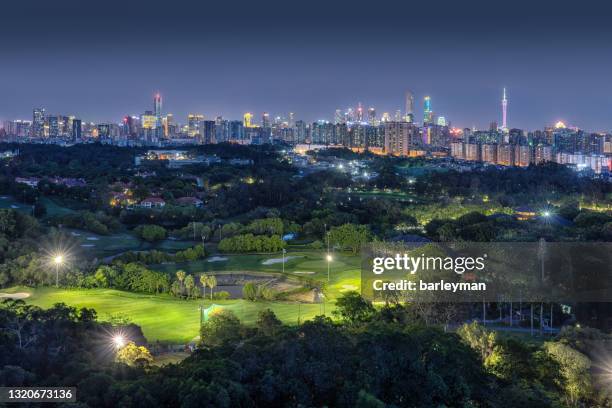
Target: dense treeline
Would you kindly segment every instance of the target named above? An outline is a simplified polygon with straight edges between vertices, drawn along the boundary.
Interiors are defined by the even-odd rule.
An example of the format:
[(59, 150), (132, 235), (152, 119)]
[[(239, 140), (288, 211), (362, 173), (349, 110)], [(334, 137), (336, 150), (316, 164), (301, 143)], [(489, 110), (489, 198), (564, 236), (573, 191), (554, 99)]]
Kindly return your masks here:
[(286, 243), (277, 235), (268, 236), (262, 235), (254, 235), (249, 233), (222, 239), (218, 246), (219, 251), (224, 252), (235, 252), (239, 253), (252, 252), (277, 252), (286, 247)]
[(137, 262), (148, 264), (158, 264), (166, 262), (188, 262), (204, 258), (206, 255), (206, 251), (203, 245), (196, 245), (196, 246), (172, 253), (157, 250), (145, 251), (129, 251), (118, 256), (112, 259), (114, 262), (119, 261), (124, 263)]
[(424, 326), (417, 320), (411, 320), (409, 307), (390, 304), (377, 311), (365, 300), (349, 295), (346, 302), (341, 302), (339, 323), (322, 316), (295, 327), (285, 327), (271, 311), (261, 311), (255, 326), (244, 326), (231, 311), (222, 309), (211, 314), (202, 327), (200, 348), (182, 363), (161, 368), (152, 367), (146, 350), (130, 344), (115, 352), (110, 341), (114, 333), (121, 330), (130, 341), (140, 344), (145, 340), (136, 326), (113, 328), (95, 321), (95, 311), (58, 305), (45, 311), (18, 301), (6, 301), (0, 310), (0, 386), (77, 385), (79, 403), (91, 407), (176, 406), (244, 407), (262, 406), (411, 407), (510, 407), (611, 406), (605, 388), (598, 387), (595, 367), (602, 347), (609, 346), (609, 336), (588, 328), (565, 329), (556, 339), (537, 344), (501, 337), (476, 324), (464, 325), (455, 333), (447, 333), (437, 328)]
[(566, 166), (553, 163), (546, 164), (524, 168), (487, 168), (481, 171), (465, 172), (450, 171), (442, 173), (432, 172), (425, 176), (418, 179), (414, 189), (420, 194), (436, 198), (440, 196), (458, 196), (467, 197), (477, 194), (488, 194), (496, 197), (504, 205), (512, 206), (549, 199), (557, 198), (570, 194), (583, 194), (586, 198), (602, 200), (612, 192), (612, 186), (606, 181), (582, 176), (577, 172)]

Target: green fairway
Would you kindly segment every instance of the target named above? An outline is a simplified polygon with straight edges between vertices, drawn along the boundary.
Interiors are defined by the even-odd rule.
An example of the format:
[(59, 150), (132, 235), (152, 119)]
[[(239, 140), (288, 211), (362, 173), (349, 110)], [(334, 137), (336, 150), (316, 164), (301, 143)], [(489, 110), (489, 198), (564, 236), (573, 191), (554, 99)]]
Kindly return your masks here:
[(126, 251), (142, 251), (154, 249), (162, 251), (176, 251), (191, 247), (198, 244), (200, 242), (188, 241), (180, 241), (168, 239), (153, 243), (150, 243), (142, 240), (129, 231), (119, 232), (107, 235), (102, 235), (80, 229), (64, 228), (62, 230), (69, 234), (74, 242), (74, 246), (81, 251), (86, 256), (94, 256), (103, 258), (109, 256), (116, 255)]
[[(72, 306), (93, 308), (97, 311), (99, 320), (106, 320), (114, 316), (126, 317), (132, 322), (141, 326), (145, 335), (149, 341), (160, 341), (178, 343), (184, 343), (192, 340), (198, 335), (199, 317), (198, 309), (200, 305), (207, 307), (211, 304), (211, 300), (182, 300), (166, 295), (158, 296), (132, 293), (108, 289), (65, 289), (16, 287), (2, 290), (7, 293), (27, 292), (32, 295), (24, 301), (46, 309), (56, 303), (62, 302)], [(302, 322), (322, 313), (324, 307), (319, 304), (305, 304), (274, 302), (252, 302), (240, 300), (215, 301), (213, 303), (233, 311), (246, 324), (254, 324), (260, 311), (270, 307), (285, 324), (297, 324), (299, 318)], [(334, 306), (327, 304), (325, 312), (328, 316)]]
[[(314, 280), (322, 284), (325, 293), (330, 299), (334, 299), (342, 292), (348, 290), (359, 290), (360, 284), (360, 256), (344, 253), (334, 253), (330, 266), (330, 283), (327, 285), (327, 269), (326, 252), (322, 250), (303, 250), (299, 248), (290, 248), (285, 256), (286, 260), (284, 270), (287, 275)], [(212, 256), (202, 260), (186, 263), (172, 263), (153, 266), (153, 269), (174, 274), (177, 270), (181, 269), (191, 274), (205, 272), (240, 271), (276, 272), (280, 274), (283, 270), (282, 262), (278, 262), (283, 256), (279, 254), (223, 255)], [(269, 263), (270, 260), (277, 260), (273, 263)]]

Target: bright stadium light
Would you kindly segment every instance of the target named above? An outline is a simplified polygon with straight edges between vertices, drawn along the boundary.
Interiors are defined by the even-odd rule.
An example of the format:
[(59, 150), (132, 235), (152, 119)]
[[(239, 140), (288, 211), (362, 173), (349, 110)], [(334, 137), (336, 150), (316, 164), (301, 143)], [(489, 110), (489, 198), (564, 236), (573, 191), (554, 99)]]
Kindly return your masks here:
[(545, 217), (550, 217), (551, 215), (550, 211), (544, 211), (542, 215)]

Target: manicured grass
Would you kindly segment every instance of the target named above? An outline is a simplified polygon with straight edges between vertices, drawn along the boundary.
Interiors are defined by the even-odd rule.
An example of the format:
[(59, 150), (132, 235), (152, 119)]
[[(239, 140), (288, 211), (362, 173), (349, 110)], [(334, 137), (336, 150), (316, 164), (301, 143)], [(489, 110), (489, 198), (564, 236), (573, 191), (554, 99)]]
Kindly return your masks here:
[[(154, 296), (156, 295), (137, 294), (109, 289), (65, 289), (16, 287), (1, 290), (8, 293), (27, 292), (32, 295), (24, 301), (47, 309), (56, 303), (62, 302), (72, 306), (93, 308), (97, 311), (99, 320), (107, 320), (113, 316), (127, 317), (130, 321), (141, 326), (145, 335), (149, 341), (160, 341), (176, 343), (187, 343), (198, 336), (199, 316), (198, 309), (200, 305), (207, 307), (213, 303), (233, 311), (246, 324), (254, 324), (260, 311), (270, 307), (285, 324), (297, 324), (299, 318), (302, 322), (322, 313), (322, 304), (305, 304), (274, 302), (252, 302), (240, 300), (215, 301), (205, 300), (182, 300), (166, 295)], [(332, 310), (333, 306), (328, 304), (325, 309), (328, 316)]]
[(127, 251), (143, 251), (153, 249), (157, 249), (163, 251), (175, 251), (191, 247), (200, 242), (186, 241), (165, 240), (154, 243), (150, 243), (142, 240), (129, 231), (119, 232), (107, 235), (100, 235), (88, 231), (64, 228), (63, 230), (69, 233), (74, 242), (73, 246), (77, 248), (86, 256), (91, 255), (104, 258), (105, 257), (115, 255)]

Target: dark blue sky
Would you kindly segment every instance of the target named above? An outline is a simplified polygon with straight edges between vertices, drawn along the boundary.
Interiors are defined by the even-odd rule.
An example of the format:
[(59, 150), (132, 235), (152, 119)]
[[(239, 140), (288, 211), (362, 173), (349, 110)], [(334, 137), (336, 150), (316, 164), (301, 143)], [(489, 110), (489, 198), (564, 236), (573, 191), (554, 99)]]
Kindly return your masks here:
[(433, 109), (456, 125), (486, 127), (491, 120), (501, 121), (500, 102), (502, 86), (509, 88), (509, 126), (538, 129), (559, 119), (590, 130), (612, 130), (612, 10), (602, 2), (522, 1), (340, 1), (336, 0), (220, 2), (173, 0), (40, 1), (24, 0), (0, 6), (0, 119), (30, 117), (32, 106), (45, 106), (50, 113), (73, 114), (90, 121), (119, 121), (124, 114), (137, 114), (152, 107), (152, 96), (157, 89), (164, 95), (164, 111), (173, 113), (181, 122), (189, 111), (238, 119), (246, 111), (253, 111), (258, 119), (264, 110), (276, 116), (292, 111), (302, 120), (332, 119), (334, 110), (358, 103), (376, 107), (378, 112), (403, 110), (405, 89), (413, 89), (417, 99), (417, 115), (420, 120), (422, 97), (431, 95)]

